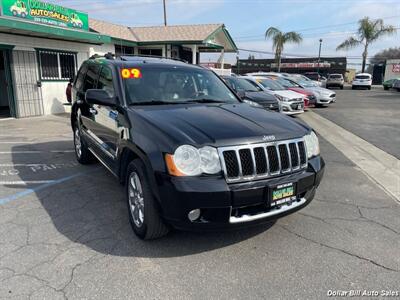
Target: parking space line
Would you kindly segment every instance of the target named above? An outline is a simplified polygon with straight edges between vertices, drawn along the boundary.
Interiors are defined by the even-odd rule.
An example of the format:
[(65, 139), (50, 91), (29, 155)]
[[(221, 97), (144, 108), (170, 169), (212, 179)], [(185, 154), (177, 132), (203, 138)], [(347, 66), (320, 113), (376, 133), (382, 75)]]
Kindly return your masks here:
[(30, 141), (0, 141), (0, 144), (13, 144), (18, 145), (29, 144), (35, 144), (49, 142), (71, 142), (74, 140), (70, 139), (66, 140), (68, 139), (62, 140), (57, 139), (53, 140), (48, 140)]
[(55, 181), (53, 180), (35, 180), (33, 181), (0, 181), (0, 185), (19, 185), (19, 186), (23, 185), (38, 184), (43, 184), (52, 183)]
[(3, 205), (7, 203), (11, 202), (20, 198), (39, 191), (55, 185), (60, 184), (75, 178), (97, 171), (100, 167), (95, 168), (95, 169), (84, 172), (77, 173), (60, 179), (55, 180), (51, 182), (43, 184), (34, 188), (28, 189), (25, 190), (9, 196), (3, 197), (5, 198), (0, 198), (0, 205)]
[(46, 153), (50, 152), (51, 153), (72, 153), (75, 151), (73, 150), (52, 150), (48, 151), (0, 151), (0, 154), (31, 154)]
[(0, 154), (33, 154), (42, 153), (42, 151), (0, 151)]

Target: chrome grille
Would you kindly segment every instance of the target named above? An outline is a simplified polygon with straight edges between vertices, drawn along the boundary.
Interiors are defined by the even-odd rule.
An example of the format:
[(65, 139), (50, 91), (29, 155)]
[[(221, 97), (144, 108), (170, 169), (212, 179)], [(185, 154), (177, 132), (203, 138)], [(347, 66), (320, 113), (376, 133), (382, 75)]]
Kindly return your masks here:
[(227, 147), (223, 147), (218, 149), (225, 177), (228, 183), (246, 181), (267, 178), (283, 174), (287, 174), (307, 167), (307, 160), (305, 144), (303, 139), (292, 140), (239, 146)]

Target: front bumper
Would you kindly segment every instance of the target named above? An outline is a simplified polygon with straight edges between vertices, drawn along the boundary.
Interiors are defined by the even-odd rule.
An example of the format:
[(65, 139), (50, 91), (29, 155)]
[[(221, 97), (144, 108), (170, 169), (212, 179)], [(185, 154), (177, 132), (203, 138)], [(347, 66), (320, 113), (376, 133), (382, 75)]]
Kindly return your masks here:
[(300, 102), (281, 102), (281, 106), (282, 108), (281, 112), (285, 114), (290, 115), (299, 114), (304, 112), (304, 101)]
[[(309, 160), (308, 169), (296, 173), (263, 180), (228, 184), (223, 177), (174, 177), (164, 174), (158, 174), (160, 205), (162, 215), (166, 222), (176, 228), (186, 230), (203, 230), (230, 229), (262, 223), (267, 223), (292, 213), (306, 206), (311, 202), (323, 176), (325, 164), (322, 158), (318, 157)], [(291, 182), (296, 185), (296, 200), (276, 208), (270, 206), (270, 187)], [(195, 209), (201, 209), (201, 217), (193, 222), (189, 220), (188, 213)]]
[(335, 102), (336, 102), (336, 94), (328, 94), (324, 95), (320, 95), (317, 99), (317, 104), (329, 104)]

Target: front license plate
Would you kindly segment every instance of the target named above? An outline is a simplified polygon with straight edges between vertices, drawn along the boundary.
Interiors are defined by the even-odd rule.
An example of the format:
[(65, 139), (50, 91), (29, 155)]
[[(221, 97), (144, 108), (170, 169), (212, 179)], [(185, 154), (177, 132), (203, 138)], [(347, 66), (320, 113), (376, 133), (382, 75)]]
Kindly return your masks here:
[(302, 109), (302, 105), (300, 103), (297, 107), (298, 110), (301, 110)]
[(271, 197), (271, 206), (281, 205), (286, 203), (289, 202), (296, 200), (296, 196), (295, 185), (294, 183), (286, 183), (272, 188)]

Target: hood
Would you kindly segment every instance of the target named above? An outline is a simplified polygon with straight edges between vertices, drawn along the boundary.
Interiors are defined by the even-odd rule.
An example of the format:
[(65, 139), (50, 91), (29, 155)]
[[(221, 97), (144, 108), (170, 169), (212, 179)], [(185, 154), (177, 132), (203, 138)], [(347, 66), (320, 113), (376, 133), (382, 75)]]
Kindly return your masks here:
[(288, 99), (303, 98), (304, 96), (304, 95), (291, 90), (281, 90), (277, 91), (273, 91), (275, 95), (276, 94), (277, 94), (283, 97), (290, 98)]
[(274, 95), (261, 91), (257, 92), (246, 92), (245, 95), (246, 98), (255, 102), (262, 103), (277, 103), (278, 101), (277, 99)]
[[(199, 147), (204, 145), (221, 146), (239, 145), (249, 143), (263, 142), (263, 137), (273, 135), (276, 140), (282, 140), (302, 137), (311, 129), (307, 126), (298, 122), (291, 118), (279, 113), (271, 112), (258, 108), (252, 107), (243, 103), (237, 104), (211, 104), (169, 105), (138, 107), (130, 107), (130, 114), (136, 114), (139, 118), (131, 118), (139, 123), (144, 121), (150, 124), (152, 128), (148, 132), (149, 136), (156, 132), (154, 138), (164, 144), (167, 139), (169, 148), (162, 151), (173, 151), (178, 146), (184, 144), (191, 144)], [(143, 126), (143, 124), (139, 124), (136, 126)], [(132, 124), (134, 129), (136, 124)]]

